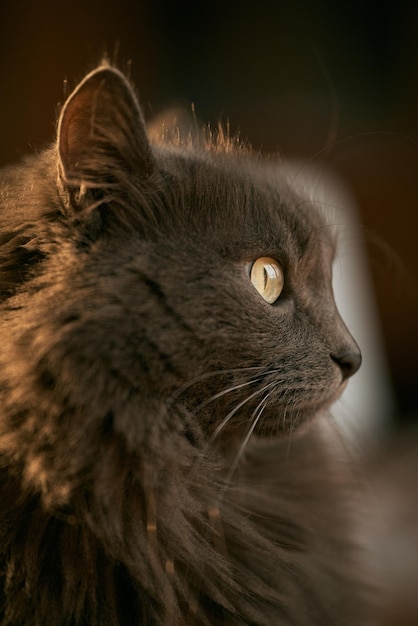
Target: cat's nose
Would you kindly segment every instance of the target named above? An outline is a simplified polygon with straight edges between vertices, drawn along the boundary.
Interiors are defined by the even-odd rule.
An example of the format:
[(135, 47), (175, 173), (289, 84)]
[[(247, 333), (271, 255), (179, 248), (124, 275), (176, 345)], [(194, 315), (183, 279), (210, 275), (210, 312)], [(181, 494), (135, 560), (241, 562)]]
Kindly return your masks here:
[(351, 351), (342, 352), (338, 354), (331, 354), (332, 360), (337, 363), (341, 370), (343, 376), (343, 380), (347, 379), (357, 372), (361, 365), (362, 360), (362, 356), (360, 350), (349, 350)]

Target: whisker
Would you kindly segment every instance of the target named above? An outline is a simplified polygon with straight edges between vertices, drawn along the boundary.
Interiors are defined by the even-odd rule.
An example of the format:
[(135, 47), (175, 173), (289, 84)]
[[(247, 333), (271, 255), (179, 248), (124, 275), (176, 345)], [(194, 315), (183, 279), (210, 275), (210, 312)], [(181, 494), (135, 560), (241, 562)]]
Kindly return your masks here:
[(196, 407), (196, 411), (198, 411), (217, 399), (237, 390), (255, 383), (259, 381), (262, 378), (258, 377), (257, 378), (229, 387), (215, 394)]
[(263, 413), (260, 420), (258, 424), (259, 432), (263, 434), (261, 435), (265, 438), (266, 437), (269, 431), (271, 435), (271, 426), (268, 431), (267, 429), (267, 425), (265, 423), (266, 419), (266, 415)]
[[(283, 413), (282, 418), (282, 428), (284, 429), (286, 424), (287, 414), (291, 402), (291, 398), (289, 398), (286, 403)], [(280, 420), (279, 420), (277, 425), (277, 429), (279, 429), (280, 424)], [(293, 393), (293, 400), (295, 396), (295, 390)]]
[(257, 371), (264, 369), (260, 366), (249, 366), (251, 367), (229, 368), (216, 370), (202, 374), (191, 379), (186, 383), (177, 389), (171, 394), (167, 400), (166, 404), (169, 408), (181, 395), (191, 387), (196, 384), (216, 376), (231, 374), (241, 373), (250, 371), (259, 370)]
[(270, 390), (264, 397), (257, 406), (253, 412), (251, 416), (252, 422), (250, 427), (242, 443), (238, 452), (235, 457), (234, 461), (231, 465), (222, 489), (222, 496), (230, 484), (230, 483), (238, 465), (241, 459), (255, 429), (267, 405), (268, 400), (271, 394)]
[[(291, 417), (289, 431), (288, 442), (286, 454), (286, 458), (289, 458), (290, 454), (290, 450), (291, 446), (293, 433), (295, 430), (296, 425), (296, 421), (298, 418), (301, 408), (300, 410), (300, 406), (296, 411), (296, 420), (293, 415), (291, 411)], [(296, 392), (294, 392), (294, 394), (293, 399), (294, 399)]]
[(240, 402), (224, 419), (217, 427), (214, 432), (211, 436), (207, 445), (211, 445), (216, 439), (230, 420), (237, 412), (243, 406), (255, 397), (260, 394), (264, 392), (271, 387), (279, 384), (286, 381), (281, 380), (279, 381), (273, 381), (265, 385), (260, 389), (257, 390), (249, 396)]
[[(266, 390), (274, 386), (277, 386), (281, 383), (286, 382), (283, 380), (276, 380), (265, 385), (251, 394), (232, 409), (217, 427), (210, 437), (206, 445), (199, 456), (189, 474), (190, 478), (199, 468), (200, 464), (206, 456), (211, 447), (226, 426), (236, 413), (251, 400), (261, 394), (266, 392)], [(257, 406), (252, 416), (257, 412), (264, 399), (263, 399)], [(269, 392), (268, 397), (271, 392)]]

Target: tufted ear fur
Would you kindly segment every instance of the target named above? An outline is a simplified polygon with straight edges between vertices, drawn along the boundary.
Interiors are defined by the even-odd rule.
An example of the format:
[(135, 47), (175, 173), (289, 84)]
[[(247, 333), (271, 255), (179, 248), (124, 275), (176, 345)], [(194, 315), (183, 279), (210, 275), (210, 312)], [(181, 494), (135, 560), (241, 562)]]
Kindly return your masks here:
[(110, 66), (103, 65), (86, 76), (71, 94), (64, 105), (58, 123), (57, 145), (60, 187), (68, 191), (71, 197), (79, 199), (89, 189), (100, 189), (109, 191), (128, 176), (133, 180), (141, 180), (150, 176), (153, 169), (153, 160), (142, 114), (135, 94), (126, 78), (116, 69)]

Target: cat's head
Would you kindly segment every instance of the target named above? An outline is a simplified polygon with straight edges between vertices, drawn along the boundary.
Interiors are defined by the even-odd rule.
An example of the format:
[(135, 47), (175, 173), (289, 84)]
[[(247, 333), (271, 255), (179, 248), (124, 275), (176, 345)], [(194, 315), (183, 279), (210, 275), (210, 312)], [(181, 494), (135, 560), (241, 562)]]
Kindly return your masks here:
[[(360, 352), (336, 310), (331, 285), (332, 264), (336, 245), (335, 234), (317, 203), (300, 194), (294, 181), (274, 161), (265, 162), (220, 134), (203, 140), (172, 135), (171, 139), (151, 145), (138, 101), (127, 79), (113, 67), (102, 66), (85, 77), (65, 103), (59, 120), (56, 146), (39, 167), (43, 177), (38, 226), (31, 212), (32, 246), (38, 250), (36, 268), (7, 301), (8, 309), (14, 311), (4, 328), (13, 346), (14, 370), (7, 373), (15, 409), (21, 417), (35, 405), (44, 416), (44, 423), (27, 431), (43, 430), (44, 447), (60, 433), (64, 441), (80, 422), (73, 446), (84, 437), (92, 439), (101, 430), (118, 432), (137, 448), (156, 431), (184, 433), (189, 440), (228, 432), (274, 434), (291, 430), (328, 406), (339, 396), (348, 379), (360, 367)], [(19, 370), (21, 379), (19, 385), (14, 378)]]

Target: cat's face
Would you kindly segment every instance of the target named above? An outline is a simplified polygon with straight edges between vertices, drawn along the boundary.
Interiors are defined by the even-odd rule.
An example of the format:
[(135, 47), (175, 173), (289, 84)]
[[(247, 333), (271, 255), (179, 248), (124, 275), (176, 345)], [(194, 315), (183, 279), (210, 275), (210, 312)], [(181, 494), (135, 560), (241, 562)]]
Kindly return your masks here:
[[(130, 282), (125, 291), (133, 294), (132, 307), (138, 300), (149, 303), (149, 317), (137, 331), (155, 344), (148, 352), (147, 363), (156, 362), (155, 393), (162, 394), (162, 381), (169, 385), (169, 396), (193, 408), (200, 420), (215, 429), (227, 420), (229, 429), (241, 430), (257, 419), (256, 431), (267, 435), (294, 428), (334, 401), (360, 363), (359, 352), (339, 316), (334, 303), (331, 284), (332, 263), (336, 245), (335, 234), (313, 204), (299, 197), (288, 179), (274, 169), (265, 172), (265, 165), (244, 158), (226, 166), (217, 164), (216, 155), (214, 164), (208, 158), (189, 172), (186, 163), (179, 177), (183, 186), (179, 221), (148, 244), (146, 258), (138, 256), (132, 260), (141, 283)], [(138, 370), (138, 380), (144, 373)]]
[(14, 392), (15, 403), (22, 406), (22, 398), (38, 394), (41, 409), (52, 423), (64, 412), (112, 424), (138, 445), (159, 419), (161, 428), (181, 430), (181, 409), (205, 432), (253, 430), (268, 435), (291, 430), (334, 401), (360, 364), (360, 352), (336, 311), (331, 286), (331, 271), (335, 247), (335, 236), (316, 205), (297, 191), (296, 186), (277, 164), (263, 162), (243, 151), (231, 152), (227, 139), (199, 149), (174, 143), (150, 147), (137, 101), (124, 76), (105, 66), (89, 75), (69, 98), (60, 117), (57, 146), (58, 166), (45, 165), (51, 189), (40, 213), (40, 226), (33, 240), (43, 256), (31, 281), (7, 305), (15, 309), (5, 325), (22, 371), (22, 392)]

